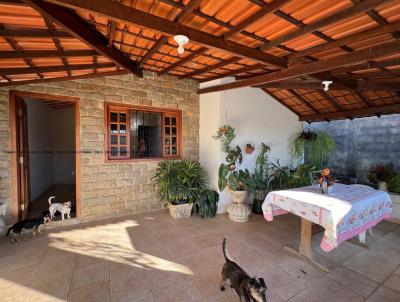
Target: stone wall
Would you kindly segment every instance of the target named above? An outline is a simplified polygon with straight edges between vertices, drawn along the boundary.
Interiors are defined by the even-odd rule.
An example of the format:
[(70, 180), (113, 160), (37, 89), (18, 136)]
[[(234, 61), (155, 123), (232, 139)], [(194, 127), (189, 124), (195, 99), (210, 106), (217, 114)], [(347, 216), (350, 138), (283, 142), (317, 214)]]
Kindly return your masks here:
[(358, 119), (316, 123), (310, 125), (310, 129), (325, 131), (333, 137), (336, 143), (336, 149), (332, 157), (329, 159), (328, 166), (334, 168), (336, 173), (352, 177), (357, 177), (359, 183), (368, 183), (366, 176), (369, 168), (373, 165), (381, 163), (393, 163), (397, 171), (400, 171), (400, 114), (386, 116), (362, 118)]
[(150, 106), (182, 110), (182, 140), (183, 144), (182, 157), (191, 160), (198, 160), (199, 154), (199, 97), (197, 93), (198, 83), (192, 80), (179, 80), (175, 77), (169, 76), (157, 77), (154, 73), (146, 72), (143, 78), (138, 78), (132, 75), (127, 75), (38, 84), (25, 85), (0, 88), (0, 201), (6, 203), (8, 223), (10, 222), (11, 204), (10, 156), (7, 152), (10, 148), (9, 117), (8, 108), (9, 90), (27, 91), (58, 95), (80, 97), (80, 143), (81, 151), (96, 151), (88, 153), (82, 152), (80, 156), (81, 160), (80, 182), (81, 192), (81, 220), (92, 220), (160, 209), (161, 206), (151, 179), (154, 170), (158, 164), (158, 160), (142, 160), (134, 162), (125, 162), (119, 163), (105, 162), (104, 151), (104, 101), (128, 104)]

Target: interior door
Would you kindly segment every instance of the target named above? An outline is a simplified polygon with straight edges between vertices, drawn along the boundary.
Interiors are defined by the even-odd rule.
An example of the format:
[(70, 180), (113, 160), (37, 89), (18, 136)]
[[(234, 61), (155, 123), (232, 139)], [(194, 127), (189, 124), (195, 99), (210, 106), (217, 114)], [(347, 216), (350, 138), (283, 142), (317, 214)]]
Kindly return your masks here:
[(16, 110), (17, 118), (16, 116), (17, 149), (18, 180), (18, 205), (19, 219), (25, 219), (27, 214), (30, 200), (29, 175), (29, 158), (28, 139), (27, 108), (25, 103), (22, 99), (18, 98), (16, 100)]

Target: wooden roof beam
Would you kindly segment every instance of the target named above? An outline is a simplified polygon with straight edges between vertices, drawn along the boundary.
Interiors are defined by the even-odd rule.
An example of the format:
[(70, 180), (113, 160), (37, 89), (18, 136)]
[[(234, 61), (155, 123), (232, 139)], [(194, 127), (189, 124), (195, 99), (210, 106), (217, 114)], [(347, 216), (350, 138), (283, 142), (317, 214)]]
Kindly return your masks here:
[(57, 30), (51, 31), (47, 29), (6, 29), (2, 28), (4, 29), (0, 29), (0, 37), (12, 37), (17, 38), (26, 37), (33, 38), (31, 37), (38, 38), (74, 38), (68, 32)]
[(205, 68), (193, 71), (193, 72), (186, 74), (180, 77), (181, 78), (187, 78), (196, 76), (209, 72), (213, 70), (218, 69), (227, 65), (237, 62), (241, 58), (235, 56), (228, 59), (226, 60), (218, 63), (211, 66), (206, 66)]
[(51, 19), (72, 35), (78, 38), (93, 48), (100, 53), (107, 57), (116, 64), (130, 71), (140, 77), (144, 76), (143, 75), (142, 71), (135, 62), (132, 61), (122, 53), (114, 47), (108, 47), (108, 41), (101, 34), (91, 27), (78, 16), (67, 8), (38, 0), (22, 0), (27, 4), (34, 8), (46, 17)]
[(265, 50), (276, 46), (297, 38), (305, 34), (313, 32), (328, 25), (340, 22), (349, 18), (357, 14), (362, 13), (373, 8), (374, 7), (387, 1), (385, 0), (366, 0), (346, 9), (341, 11), (328, 17), (314, 23), (305, 26), (297, 30), (277, 38), (264, 45), (260, 46), (260, 49)]
[(390, 105), (376, 106), (366, 108), (349, 110), (342, 111), (338, 112), (324, 113), (304, 116), (300, 116), (299, 121), (309, 121), (313, 122), (320, 121), (327, 119), (333, 120), (334, 119), (346, 119), (350, 116), (354, 117), (359, 117), (375, 115), (382, 115), (398, 113), (400, 112), (400, 104), (394, 104)]
[(373, 59), (400, 52), (400, 41), (396, 41), (360, 50), (333, 58), (327, 60), (323, 60), (302, 65), (298, 65), (264, 75), (256, 76), (252, 78), (221, 85), (218, 85), (197, 90), (199, 94), (204, 93), (224, 90), (243, 87), (289, 79), (320, 72), (327, 71), (333, 69), (358, 63), (359, 62)]
[(65, 66), (47, 66), (35, 67), (34, 69), (30, 67), (29, 68), (23, 67), (19, 68), (0, 68), (0, 76), (27, 74), (35, 73), (37, 72), (41, 73), (54, 72), (58, 72), (70, 70), (70, 71), (91, 69), (106, 68), (115, 67), (115, 63), (102, 63), (97, 65), (89, 64), (81, 64)]
[(226, 39), (238, 33), (239, 33), (247, 27), (256, 22), (261, 18), (270, 13), (272, 13), (278, 10), (279, 9), (288, 2), (291, 0), (275, 0), (271, 3), (267, 3), (269, 4), (264, 3), (260, 10), (259, 10), (249, 17), (238, 24), (236, 25), (226, 33), (222, 36)]
[(333, 106), (334, 108), (335, 106), (336, 110), (341, 111), (343, 110), (343, 108), (329, 93), (324, 90), (323, 90), (319, 92), (322, 96), (330, 102)]
[[(49, 2), (62, 6), (74, 9), (80, 9), (105, 16), (115, 21), (122, 22), (151, 29), (167, 35), (173, 35), (182, 34), (188, 36), (191, 41), (206, 47), (210, 47), (233, 54), (242, 58), (246, 58), (260, 63), (269, 64), (283, 68), (287, 68), (286, 60), (284, 59), (238, 43), (230, 41), (226, 41), (222, 38), (181, 24), (150, 14), (134, 8), (131, 8), (114, 1), (102, 0), (81, 1), (77, 0), (45, 0)], [(37, 0), (23, 0), (26, 1), (39, 1)]]
[(145, 54), (139, 62), (139, 66), (142, 67), (147, 61), (147, 60), (151, 58), (154, 53), (158, 51), (158, 50), (162, 45), (168, 41), (168, 38), (165, 36), (161, 36), (152, 46)]
[(400, 29), (400, 21), (392, 23), (376, 28), (351, 35), (334, 41), (321, 44), (288, 56), (289, 64), (296, 62), (300, 58), (314, 54), (320, 52), (325, 51), (343, 46), (349, 43), (353, 43), (367, 39), (375, 36), (393, 32)]
[(5, 59), (25, 57), (30, 58), (39, 58), (60, 57), (62, 56), (67, 57), (76, 57), (95, 56), (99, 56), (98, 52), (91, 50), (69, 50), (60, 52), (52, 50), (27, 50), (20, 53), (16, 53), (15, 51), (0, 51), (0, 59)]
[(245, 66), (241, 68), (233, 70), (232, 70), (223, 74), (218, 75), (214, 77), (198, 80), (201, 82), (206, 82), (222, 78), (232, 76), (243, 73), (260, 69), (263, 69), (265, 66), (262, 64), (255, 64), (253, 65)]
[(175, 19), (176, 22), (181, 23), (195, 10), (198, 8), (203, 0), (191, 0), (183, 9), (181, 12)]

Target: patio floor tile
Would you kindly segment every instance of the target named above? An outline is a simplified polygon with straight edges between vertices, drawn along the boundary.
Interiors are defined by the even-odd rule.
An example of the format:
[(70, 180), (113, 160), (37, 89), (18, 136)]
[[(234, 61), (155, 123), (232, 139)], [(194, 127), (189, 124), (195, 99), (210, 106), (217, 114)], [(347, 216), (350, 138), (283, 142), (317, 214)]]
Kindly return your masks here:
[(281, 216), (268, 223), (259, 215), (253, 215), (249, 223), (233, 223), (224, 215), (205, 220), (198, 217), (176, 221), (171, 218), (166, 210), (126, 217), (49, 229), (35, 238), (25, 233), (22, 243), (12, 244), (0, 237), (0, 301), (37, 302), (57, 301), (114, 302), (192, 302), (230, 302), (239, 300), (233, 289), (229, 288), (225, 291), (220, 291), (219, 286), (224, 260), (221, 247), (223, 237), (227, 236), (227, 246), (229, 254), (250, 276), (263, 277), (268, 286), (267, 295), (269, 302), (296, 301), (364, 301), (399, 301), (400, 264), (397, 226), (387, 223), (374, 229), (374, 237), (369, 241), (370, 251), (346, 242), (328, 254), (318, 249), (322, 234), (318, 234), (313, 241), (316, 260), (333, 268), (329, 274), (321, 271), (306, 260), (284, 250), (282, 245), (295, 242), (299, 237), (299, 219), (292, 215)]

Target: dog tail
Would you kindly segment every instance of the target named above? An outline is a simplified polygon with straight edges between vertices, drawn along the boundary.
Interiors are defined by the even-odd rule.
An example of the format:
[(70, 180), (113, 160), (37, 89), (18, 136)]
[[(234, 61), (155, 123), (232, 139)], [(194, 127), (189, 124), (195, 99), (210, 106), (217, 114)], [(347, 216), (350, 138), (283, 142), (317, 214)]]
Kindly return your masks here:
[(12, 229), (12, 227), (10, 227), (7, 232), (6, 235), (6, 237), (8, 237)]
[(55, 198), (57, 196), (52, 196), (48, 198), (49, 205), (51, 205), (51, 200)]
[(231, 261), (232, 261), (232, 259), (229, 254), (226, 247), (226, 235), (223, 240), (222, 249), (224, 257), (226, 262)]

